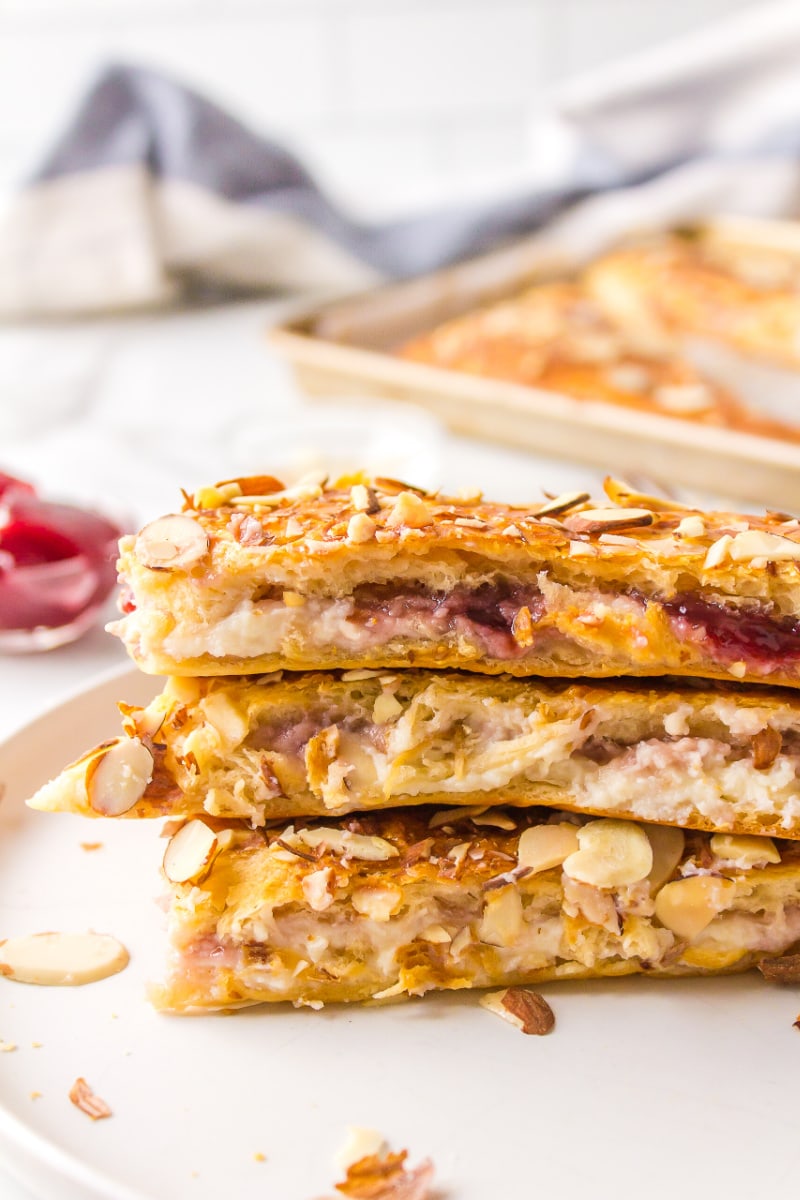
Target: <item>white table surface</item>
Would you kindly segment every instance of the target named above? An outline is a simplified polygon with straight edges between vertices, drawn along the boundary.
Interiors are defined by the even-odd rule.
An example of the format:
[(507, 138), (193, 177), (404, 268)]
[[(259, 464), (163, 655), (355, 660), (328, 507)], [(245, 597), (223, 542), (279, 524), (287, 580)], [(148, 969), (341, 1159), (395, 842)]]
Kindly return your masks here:
[[(271, 358), (264, 344), (263, 328), (283, 310), (278, 304), (250, 303), (186, 313), (59, 326), (0, 330), (0, 469), (28, 476), (47, 493), (67, 500), (103, 503), (134, 525), (175, 507), (179, 485), (193, 487), (248, 470), (278, 471), (298, 448), (290, 444), (292, 424), (303, 433), (299, 443), (311, 459), (330, 447), (330, 409), (306, 408), (283, 368)], [(422, 463), (429, 482), (450, 488), (481, 485), (490, 493), (511, 501), (540, 500), (542, 487), (560, 489), (599, 482), (599, 474), (446, 435), (421, 419), (417, 446), (407, 427), (395, 437), (390, 412), (388, 435), (373, 453), (391, 455), (395, 475)], [(121, 646), (99, 626), (75, 645), (38, 655), (0, 657), (0, 740), (61, 698), (125, 659)], [(28, 1191), (4, 1175), (0, 1163), (0, 1196), (5, 1200), (35, 1200)], [(346, 435), (357, 455), (359, 430)]]

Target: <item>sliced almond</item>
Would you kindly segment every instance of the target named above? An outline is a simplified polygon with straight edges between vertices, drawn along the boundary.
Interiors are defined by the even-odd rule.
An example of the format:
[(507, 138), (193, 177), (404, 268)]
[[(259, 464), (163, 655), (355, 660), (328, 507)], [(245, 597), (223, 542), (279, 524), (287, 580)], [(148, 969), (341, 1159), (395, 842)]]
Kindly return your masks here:
[(181, 884), (198, 880), (206, 871), (210, 865), (218, 845), (217, 834), (200, 819), (193, 819), (184, 824), (170, 840), (165, 851), (163, 862), (163, 869), (166, 876), (173, 884)]
[(738, 532), (732, 539), (728, 547), (729, 557), (734, 561), (751, 561), (758, 558), (774, 562), (781, 561), (800, 561), (800, 543), (784, 536), (755, 529)]
[(782, 749), (782, 736), (780, 732), (771, 727), (766, 727), (758, 732), (752, 739), (752, 751), (753, 765), (756, 770), (765, 770), (771, 766)]
[(69, 1092), (69, 1098), (73, 1104), (93, 1120), (105, 1119), (112, 1116), (112, 1111), (106, 1102), (94, 1093), (84, 1078), (78, 1077)]
[(348, 520), (347, 531), (347, 540), (358, 545), (372, 540), (376, 530), (375, 521), (365, 512), (357, 512)]
[(18, 982), (48, 986), (80, 986), (101, 980), (117, 973), (127, 966), (129, 959), (128, 951), (122, 944), (110, 935), (92, 933), (73, 934), (56, 932), (49, 932), (9, 939), (0, 945), (0, 973)]
[(351, 489), (351, 505), (356, 512), (362, 512), (371, 516), (380, 511), (380, 506), (375, 493), (372, 488), (362, 484), (356, 484)]
[(671, 412), (685, 414), (700, 412), (708, 409), (713, 402), (713, 396), (710, 389), (703, 383), (696, 382), (683, 384), (663, 384), (654, 389), (652, 396), (656, 403)]
[[(366, 861), (385, 861), (399, 855), (398, 850), (388, 841), (380, 837), (356, 834), (349, 831), (327, 827), (320, 827), (313, 829), (301, 829), (291, 836), (293, 840), (313, 849), (320, 847), (343, 856)], [(289, 842), (290, 836), (284, 833), (284, 839)]]
[(713, 835), (710, 840), (710, 849), (715, 858), (743, 869), (781, 863), (781, 856), (771, 837), (725, 834), (719, 833)]
[(678, 503), (672, 498), (652, 495), (640, 492), (627, 482), (610, 477), (606, 477), (603, 485), (607, 496), (614, 504), (624, 507), (643, 507), (652, 512), (658, 512), (687, 511), (686, 506)]
[(648, 824), (643, 827), (650, 843), (653, 856), (653, 862), (647, 878), (652, 894), (670, 879), (683, 856), (685, 845), (685, 835), (681, 828)]
[(502, 889), (491, 892), (486, 897), (482, 918), (478, 930), (479, 941), (501, 947), (511, 947), (519, 938), (522, 932), (524, 923), (522, 902), (519, 894), (513, 886), (508, 886)]
[(706, 533), (706, 526), (702, 517), (698, 515), (691, 515), (682, 519), (676, 528), (676, 534), (689, 539), (698, 539), (704, 537)]
[(537, 517), (558, 515), (566, 512), (573, 508), (590, 500), (590, 494), (586, 492), (571, 492), (558, 495), (541, 506), (533, 515)]
[(431, 524), (433, 519), (429, 506), (419, 495), (411, 491), (403, 491), (398, 495), (386, 520), (386, 526), (393, 529), (404, 526), (408, 528), (422, 528)]
[(732, 903), (737, 888), (733, 881), (721, 877), (708, 875), (694, 875), (668, 883), (658, 892), (655, 901), (655, 913), (659, 921), (679, 937), (690, 941), (701, 933), (717, 915)]
[(713, 569), (723, 564), (729, 558), (729, 549), (734, 539), (728, 534), (724, 534), (717, 539), (708, 550), (703, 565), (704, 570)]
[(800, 953), (795, 953), (773, 958), (765, 958), (760, 960), (757, 965), (758, 969), (764, 978), (771, 982), (786, 984), (795, 984), (800, 982)]
[(435, 924), (426, 928), (419, 936), (420, 940), (426, 941), (431, 944), (445, 944), (451, 942), (451, 936), (445, 928), (439, 924)]
[(500, 810), (495, 810), (490, 808), (486, 813), (477, 815), (472, 818), (473, 824), (480, 827), (486, 827), (497, 828), (506, 831), (515, 831), (517, 827), (516, 821), (508, 814)]
[(153, 570), (185, 569), (194, 565), (207, 554), (209, 547), (208, 537), (202, 527), (190, 516), (183, 514), (173, 514), (158, 519), (145, 526), (139, 534), (134, 545), (134, 554), (141, 564)]
[(550, 1032), (555, 1026), (555, 1017), (549, 1005), (541, 995), (526, 988), (513, 987), (496, 992), (485, 993), (479, 1000), (480, 1005), (521, 1030), (524, 1034), (541, 1036)]
[(642, 508), (612, 509), (597, 508), (588, 510), (568, 518), (566, 522), (571, 530), (578, 533), (599, 533), (627, 528), (648, 526), (654, 523), (654, 513)]
[(578, 831), (575, 825), (565, 823), (561, 824), (534, 826), (525, 830), (520, 837), (518, 845), (518, 865), (529, 869), (534, 873), (551, 869), (562, 864), (566, 858), (579, 850)]
[(89, 805), (95, 812), (108, 817), (118, 817), (131, 810), (142, 797), (152, 778), (154, 765), (152, 754), (139, 739), (125, 737), (115, 742), (87, 766), (86, 787)]
[(329, 908), (334, 901), (334, 897), (332, 892), (333, 872), (332, 868), (328, 867), (311, 872), (303, 878), (301, 886), (305, 898), (311, 909), (316, 912), (322, 912)]
[(579, 849), (563, 861), (563, 871), (572, 878), (598, 888), (610, 888), (632, 884), (646, 878), (653, 865), (653, 853), (646, 833), (640, 826), (628, 821), (609, 819), (599, 819), (582, 826), (578, 831)]

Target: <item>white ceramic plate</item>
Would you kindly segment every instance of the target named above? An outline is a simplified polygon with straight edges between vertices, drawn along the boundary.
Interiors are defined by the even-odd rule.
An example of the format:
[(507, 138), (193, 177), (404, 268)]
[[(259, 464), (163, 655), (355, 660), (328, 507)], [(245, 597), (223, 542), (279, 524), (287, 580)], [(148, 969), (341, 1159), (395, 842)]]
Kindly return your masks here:
[[(24, 797), (74, 756), (117, 729), (114, 700), (146, 701), (158, 683), (129, 670), (84, 692), (28, 726), (0, 747), (0, 778), (8, 785), (0, 813), (0, 937), (50, 929), (110, 931), (132, 951), (130, 968), (112, 979), (79, 990), (26, 987), (0, 978), (0, 1039), (17, 1043), (17, 1052), (0, 1055), (0, 1136), (5, 1164), (48, 1199), (111, 1197), (127, 1200), (307, 1200), (332, 1193), (333, 1157), (350, 1123), (376, 1127), (415, 1159), (433, 1156), (440, 1185), (451, 1200), (519, 1200), (538, 1194), (565, 1200), (592, 1195), (620, 1200), (717, 1194), (734, 1197), (792, 1194), (800, 1172), (800, 1144), (797, 1137), (800, 1034), (793, 1027), (800, 994), (769, 987), (756, 976), (676, 983), (636, 980), (545, 988), (557, 1015), (557, 1029), (547, 1038), (526, 1037), (481, 1009), (470, 994), (443, 996), (387, 1008), (261, 1009), (226, 1017), (181, 1018), (158, 1016), (145, 1001), (145, 980), (158, 971), (162, 933), (156, 896), (162, 845), (152, 822), (98, 822), (29, 812)], [(79, 1074), (112, 1106), (114, 1118), (94, 1124), (70, 1104), (66, 1093)], [(79, 842), (98, 840), (103, 848), (87, 853)]]

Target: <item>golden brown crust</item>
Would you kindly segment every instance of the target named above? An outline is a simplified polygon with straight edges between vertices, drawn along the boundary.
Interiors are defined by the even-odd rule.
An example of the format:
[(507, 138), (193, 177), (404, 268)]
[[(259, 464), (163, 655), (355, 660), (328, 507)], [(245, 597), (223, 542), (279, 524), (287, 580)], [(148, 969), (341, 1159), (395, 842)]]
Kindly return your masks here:
[(398, 353), (404, 358), (455, 371), (523, 384), (585, 400), (597, 401), (723, 428), (800, 440), (800, 431), (752, 412), (727, 391), (679, 356), (666, 337), (642, 336), (639, 328), (616, 320), (580, 282), (558, 282), (531, 287), (519, 295), (451, 319), (403, 346)]
[[(666, 865), (652, 851), (626, 879), (586, 882), (587, 866), (568, 855), (553, 866), (528, 867), (530, 845), (520, 837), (546, 824), (574, 830), (569, 818), (555, 814), (506, 812), (513, 830), (486, 829), (456, 815), (446, 824), (427, 810), (399, 811), (258, 833), (236, 832), (205, 875), (174, 888), (171, 928), (173, 960), (169, 981), (154, 997), (159, 1006), (182, 1012), (287, 999), (303, 1004), (422, 994), (430, 989), (513, 985), (558, 978), (583, 978), (639, 972), (661, 975), (702, 974), (747, 969), (759, 959), (784, 954), (800, 932), (800, 846), (770, 841), (719, 844), (704, 834), (688, 834), (670, 849)], [(590, 834), (652, 845), (650, 827), (621, 822), (578, 821), (577, 838), (585, 859)]]
[[(667, 237), (612, 253), (591, 266), (586, 275), (587, 289), (613, 316), (641, 331), (691, 333), (720, 340), (747, 354), (792, 367), (800, 366), (800, 297), (797, 290), (798, 268), (797, 257), (770, 247), (718, 239), (701, 233), (693, 238)], [(800, 436), (795, 428), (789, 435), (794, 441)]]
[[(205, 675), (290, 669), (421, 666), (524, 675), (590, 676), (676, 674), (798, 685), (800, 642), (793, 623), (800, 609), (800, 525), (786, 514), (700, 513), (608, 481), (609, 504), (573, 499), (565, 511), (537, 512), (546, 505), (511, 506), (423, 493), (392, 481), (355, 480), (332, 486), (314, 484), (262, 496), (234, 495), (207, 509), (190, 500), (183, 516), (196, 555), (189, 564), (149, 566), (144, 537), (122, 539), (120, 565), (128, 614), (115, 627), (139, 665), (154, 673)], [(751, 649), (726, 636), (715, 643), (691, 612), (681, 626), (679, 606), (687, 595), (731, 619), (779, 621), (782, 641), (776, 653), (762, 637)], [(500, 649), (486, 631), (498, 622), (480, 618), (464, 631), (472, 603), (466, 595), (494, 588), (517, 609)], [(460, 588), (463, 606), (443, 627), (438, 599)], [(413, 613), (414, 602), (429, 605), (423, 615), (439, 622), (433, 633)], [(386, 632), (370, 613), (391, 613)], [(207, 548), (197, 552), (198, 530)], [(397, 596), (400, 609), (385, 608)]]
[[(127, 737), (140, 740), (154, 755), (152, 778), (141, 796), (122, 816), (201, 815), (245, 819), (257, 826), (276, 819), (423, 804), (547, 806), (712, 830), (800, 837), (800, 696), (782, 690), (725, 685), (679, 686), (673, 681), (619, 684), (530, 681), (452, 673), (356, 671), (343, 676), (319, 672), (262, 681), (256, 678), (175, 680), (145, 710), (122, 705)], [(89, 791), (98, 752), (91, 752), (42, 789), (30, 802), (35, 808), (100, 816)]]

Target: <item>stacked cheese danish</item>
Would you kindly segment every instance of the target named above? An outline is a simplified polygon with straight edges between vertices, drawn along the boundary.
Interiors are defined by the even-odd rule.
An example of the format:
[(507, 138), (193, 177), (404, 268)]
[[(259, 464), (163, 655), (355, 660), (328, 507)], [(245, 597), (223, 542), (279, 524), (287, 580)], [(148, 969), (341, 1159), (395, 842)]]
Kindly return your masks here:
[(602, 505), (574, 493), (525, 508), (429, 493), (389, 479), (306, 482), (288, 489), (268, 476), (209, 487), (120, 545), (124, 616), (114, 628), (144, 671), (169, 676), (162, 694), (144, 710), (122, 705), (124, 734), (85, 756), (37, 794), (33, 807), (107, 816), (178, 818), (163, 860), (171, 891), (169, 973), (154, 999), (167, 1010), (189, 1011), (281, 1000), (310, 1005), (468, 987), (640, 972), (669, 976), (742, 969), (784, 954), (800, 936), (800, 526), (784, 513), (755, 517), (687, 510), (608, 480)]

